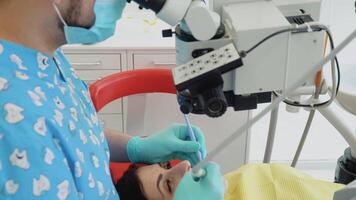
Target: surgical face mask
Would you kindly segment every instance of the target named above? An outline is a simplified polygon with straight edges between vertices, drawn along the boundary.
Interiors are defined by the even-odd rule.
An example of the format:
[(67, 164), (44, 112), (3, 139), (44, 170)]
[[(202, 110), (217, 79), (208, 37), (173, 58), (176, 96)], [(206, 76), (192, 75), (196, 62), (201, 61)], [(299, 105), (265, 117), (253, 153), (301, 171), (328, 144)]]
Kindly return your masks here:
[(126, 0), (96, 0), (94, 7), (94, 12), (96, 16), (95, 24), (89, 29), (84, 28), (82, 27), (68, 26), (60, 12), (56, 4), (53, 3), (54, 8), (63, 24), (64, 24), (64, 33), (66, 38), (67, 44), (92, 44), (104, 41), (105, 40), (114, 35), (116, 27), (116, 23), (121, 16), (124, 8), (126, 4)]

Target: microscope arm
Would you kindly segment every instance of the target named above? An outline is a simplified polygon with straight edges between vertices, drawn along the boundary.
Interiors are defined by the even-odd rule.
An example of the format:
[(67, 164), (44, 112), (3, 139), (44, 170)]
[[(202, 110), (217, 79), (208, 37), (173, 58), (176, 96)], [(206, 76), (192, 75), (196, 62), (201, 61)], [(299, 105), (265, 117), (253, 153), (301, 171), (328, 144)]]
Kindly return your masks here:
[(351, 148), (351, 153), (352, 157), (356, 158), (356, 131), (355, 133), (356, 127), (352, 125), (354, 124), (354, 116), (346, 111), (334, 102), (331, 105), (325, 108), (319, 108), (317, 109), (335, 128), (341, 135), (345, 140)]
[(221, 20), (220, 16), (216, 13), (210, 10), (204, 1), (200, 0), (133, 0), (141, 6), (147, 9), (154, 11), (159, 18), (167, 23), (172, 26), (182, 23), (188, 30), (184, 31), (190, 32), (197, 40), (204, 41), (208, 40), (214, 37), (217, 31), (220, 26)]
[[(340, 105), (334, 102), (327, 107), (317, 109), (335, 128), (338, 131), (348, 144), (349, 146), (344, 152), (343, 156), (338, 159), (336, 168), (335, 173), (335, 182), (338, 183), (348, 184), (356, 179), (356, 133), (354, 124), (355, 116), (343, 109)], [(334, 199), (337, 200), (346, 199), (348, 200), (352, 198), (342, 198), (347, 194), (356, 197), (356, 182), (352, 183), (352, 187), (348, 187), (340, 191), (335, 193)]]

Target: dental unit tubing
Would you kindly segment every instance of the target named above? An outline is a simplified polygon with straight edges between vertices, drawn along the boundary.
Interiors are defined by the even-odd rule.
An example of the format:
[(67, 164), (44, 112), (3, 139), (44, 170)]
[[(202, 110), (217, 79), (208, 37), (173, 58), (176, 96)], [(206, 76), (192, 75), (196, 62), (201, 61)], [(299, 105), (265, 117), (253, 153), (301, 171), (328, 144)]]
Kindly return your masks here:
[[(309, 96), (314, 94), (316, 89), (315, 88), (314, 86), (302, 86), (304, 87), (300, 87), (293, 92), (289, 97), (288, 95), (288, 99), (292, 101), (300, 102), (302, 96), (305, 95), (309, 95)], [(293, 106), (289, 105), (286, 105), (286, 111), (292, 113), (297, 113), (300, 111), (300, 107)], [(328, 90), (328, 86), (325, 84), (323, 84), (320, 94), (323, 95), (327, 94)], [(305, 109), (308, 110), (309, 112), (309, 109)]]

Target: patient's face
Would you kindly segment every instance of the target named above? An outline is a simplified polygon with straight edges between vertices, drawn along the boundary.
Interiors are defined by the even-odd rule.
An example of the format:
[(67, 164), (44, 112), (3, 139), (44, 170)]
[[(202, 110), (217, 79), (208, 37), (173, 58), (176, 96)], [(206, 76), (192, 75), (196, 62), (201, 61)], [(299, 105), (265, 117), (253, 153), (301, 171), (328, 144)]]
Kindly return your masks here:
[(188, 161), (184, 161), (169, 169), (167, 169), (157, 164), (142, 167), (137, 170), (137, 175), (141, 182), (143, 187), (143, 191), (145, 195), (148, 200), (169, 200), (173, 199), (174, 193), (179, 183), (183, 177), (185, 173), (191, 171), (191, 166)]

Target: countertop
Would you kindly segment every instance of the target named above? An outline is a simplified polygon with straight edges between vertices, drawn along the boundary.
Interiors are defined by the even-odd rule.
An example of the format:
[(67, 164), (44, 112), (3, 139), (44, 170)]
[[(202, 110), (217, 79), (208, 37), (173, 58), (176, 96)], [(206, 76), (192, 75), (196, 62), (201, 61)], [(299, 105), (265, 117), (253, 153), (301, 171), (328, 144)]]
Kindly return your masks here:
[(67, 45), (63, 47), (63, 51), (80, 50), (102, 49), (109, 50), (128, 50), (132, 49), (137, 50), (159, 50), (166, 49), (173, 50), (175, 46), (175, 41), (174, 37), (168, 38), (162, 38), (162, 30), (172, 28), (172, 27), (159, 19), (155, 16), (153, 12), (145, 10), (135, 10), (129, 7), (124, 10), (121, 20), (118, 21), (115, 35), (107, 40), (103, 42), (93, 45)]

